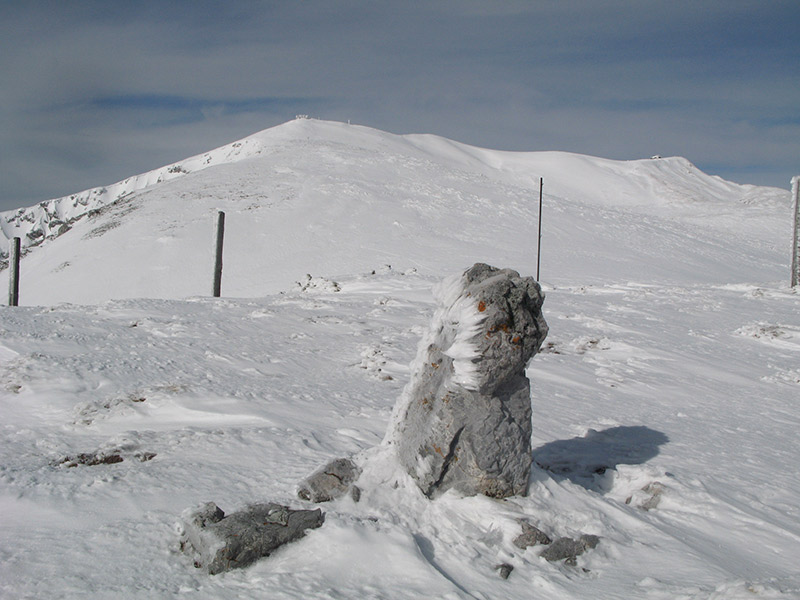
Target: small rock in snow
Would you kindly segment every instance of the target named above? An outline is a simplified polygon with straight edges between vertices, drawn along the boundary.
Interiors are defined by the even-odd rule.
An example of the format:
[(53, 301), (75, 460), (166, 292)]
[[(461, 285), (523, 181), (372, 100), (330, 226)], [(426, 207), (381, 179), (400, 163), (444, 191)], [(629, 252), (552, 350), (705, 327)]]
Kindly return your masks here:
[(227, 516), (213, 503), (205, 503), (196, 508), (185, 511), (182, 516), (181, 548), (185, 551), (193, 550), (197, 555), (194, 566), (205, 569), (212, 575), (236, 568), (243, 568), (263, 557), (269, 556), (278, 547), (303, 537), (307, 529), (320, 527), (324, 521), (324, 514), (319, 510), (293, 510), (285, 506), (273, 503), (256, 504), (236, 513)]
[(316, 471), (302, 482), (300, 483), (297, 494), (299, 498), (316, 503), (330, 501), (345, 495), (350, 490), (356, 503), (360, 497), (360, 489), (357, 493), (355, 487), (351, 490), (352, 485), (356, 480), (361, 472), (357, 465), (348, 458), (339, 458), (329, 463)]
[(578, 540), (564, 537), (558, 539), (550, 545), (540, 555), (548, 561), (554, 562), (566, 559), (565, 563), (572, 566), (576, 566), (576, 558), (588, 549), (593, 549), (598, 545), (600, 538), (594, 535), (583, 534)]
[(68, 456), (54, 463), (57, 466), (64, 466), (68, 468), (76, 467), (79, 465), (92, 466), (114, 464), (124, 461), (118, 452), (106, 453), (99, 452), (97, 453), (82, 453), (72, 457)]
[(521, 549), (526, 549), (527, 547), (539, 544), (548, 545), (552, 543), (552, 539), (536, 527), (523, 520), (519, 520), (522, 527), (522, 533), (513, 540), (514, 545)]
[(641, 508), (647, 511), (654, 509), (659, 505), (662, 495), (666, 487), (660, 482), (655, 481), (648, 484), (641, 489), (650, 496), (641, 504)]
[(513, 566), (507, 563), (502, 563), (495, 567), (499, 572), (500, 577), (505, 580), (509, 577), (514, 568)]

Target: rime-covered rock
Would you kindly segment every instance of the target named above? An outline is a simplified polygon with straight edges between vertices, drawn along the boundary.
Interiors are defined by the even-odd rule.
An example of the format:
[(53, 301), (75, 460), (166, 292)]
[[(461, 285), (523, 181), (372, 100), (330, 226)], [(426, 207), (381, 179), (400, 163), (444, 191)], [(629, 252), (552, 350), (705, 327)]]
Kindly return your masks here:
[(272, 503), (254, 504), (241, 511), (225, 516), (224, 512), (212, 502), (184, 512), (182, 516), (181, 546), (184, 551), (192, 551), (196, 554), (195, 565), (200, 568), (205, 568), (210, 575), (236, 568), (246, 567), (260, 558), (268, 556), (280, 546), (303, 537), (307, 529), (320, 527), (324, 521), (324, 514), (319, 510), (293, 510), (283, 505)]
[(541, 312), (544, 297), (538, 282), (509, 269), (499, 269), (479, 262), (461, 275), (446, 279), (435, 291), (439, 307), (412, 363), (412, 377), (397, 405), (386, 441), (394, 445), (400, 462), (427, 496), (432, 497), (451, 488), (468, 495), (481, 494), (499, 498), (526, 493), (531, 463), (531, 415), (530, 384), (525, 374), (527, 363), (539, 349), (547, 333), (547, 326)]
[(302, 482), (298, 488), (298, 497), (315, 503), (330, 501), (345, 495), (349, 490), (353, 496), (354, 500), (358, 501), (360, 493), (353, 485), (361, 472), (357, 465), (347, 458), (339, 458), (329, 463), (316, 471)]

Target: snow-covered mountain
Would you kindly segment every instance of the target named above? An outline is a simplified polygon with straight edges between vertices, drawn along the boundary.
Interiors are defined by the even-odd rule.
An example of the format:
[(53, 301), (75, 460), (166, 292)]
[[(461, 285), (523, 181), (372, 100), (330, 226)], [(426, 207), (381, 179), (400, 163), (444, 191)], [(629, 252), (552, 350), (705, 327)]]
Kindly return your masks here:
[[(107, 186), (0, 215), (3, 235), (21, 237), (28, 251), (22, 265), (21, 303), (30, 305), (63, 302), (92, 303), (112, 298), (176, 298), (210, 294), (215, 211), (226, 211), (224, 296), (257, 296), (284, 290), (306, 274), (334, 276), (370, 270), (384, 264), (428, 274), (445, 274), (480, 260), (535, 272), (539, 177), (544, 179), (542, 278), (546, 281), (719, 281), (776, 280), (785, 277), (788, 191), (739, 185), (706, 175), (681, 157), (620, 162), (560, 152), (517, 153), (483, 150), (429, 135), (398, 136), (350, 124), (298, 119), (201, 155)], [(698, 240), (703, 250), (686, 243), (687, 238)]]
[[(800, 388), (800, 294), (789, 288), (790, 200), (787, 191), (732, 184), (704, 174), (680, 157), (622, 162), (557, 152), (512, 153), (478, 149), (433, 136), (397, 136), (361, 127), (302, 119), (122, 183), (0, 215), (3, 234), (25, 239), (19, 308), (0, 307), (0, 598), (94, 599), (347, 598), (748, 600), (754, 598), (800, 599), (800, 451), (798, 395)], [(504, 500), (448, 494), (426, 500), (381, 444), (420, 338), (434, 311), (431, 286), (477, 261), (535, 274), (539, 177), (544, 179), (542, 278), (549, 335), (531, 363), (534, 462), (528, 494)], [(359, 503), (348, 497), (323, 505), (325, 525), (247, 569), (210, 577), (180, 551), (176, 525), (182, 510), (211, 500), (228, 512), (265, 500), (303, 507), (295, 489), (301, 479), (334, 457), (354, 456), (364, 468)], [(518, 548), (521, 518), (554, 537), (598, 536), (599, 544), (571, 565), (545, 560), (540, 547)], [(214, 224), (217, 209), (227, 212), (222, 299), (210, 299)]]

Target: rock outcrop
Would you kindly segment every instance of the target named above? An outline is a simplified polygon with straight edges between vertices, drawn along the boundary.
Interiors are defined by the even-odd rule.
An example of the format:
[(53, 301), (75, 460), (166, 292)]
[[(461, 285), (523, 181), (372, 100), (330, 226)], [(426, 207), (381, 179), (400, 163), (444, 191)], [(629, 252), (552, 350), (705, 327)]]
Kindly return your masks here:
[(541, 312), (544, 297), (538, 282), (509, 269), (500, 269), (478, 263), (459, 276), (445, 280), (436, 291), (439, 308), (412, 364), (412, 376), (395, 411), (386, 442), (394, 445), (400, 462), (427, 496), (433, 497), (451, 488), (468, 495), (482, 494), (499, 498), (526, 493), (531, 462), (531, 413), (530, 384), (525, 374), (526, 365), (540, 347), (547, 333), (547, 326)]

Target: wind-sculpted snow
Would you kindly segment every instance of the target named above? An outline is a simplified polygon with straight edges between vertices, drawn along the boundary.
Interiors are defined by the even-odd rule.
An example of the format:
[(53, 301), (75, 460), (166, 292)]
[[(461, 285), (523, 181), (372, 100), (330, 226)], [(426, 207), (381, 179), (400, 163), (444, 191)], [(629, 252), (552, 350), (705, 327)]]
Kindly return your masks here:
[[(533, 456), (547, 466), (533, 465), (528, 496), (499, 500), (448, 492), (431, 502), (380, 444), (409, 373), (406, 367), (435, 308), (430, 288), (439, 279), (375, 266), (359, 276), (336, 277), (340, 290), (289, 291), (258, 299), (129, 300), (92, 306), (0, 307), (0, 572), (1, 598), (252, 598), (299, 599), (339, 597), (410, 598), (606, 599), (653, 598), (796, 598), (800, 592), (798, 503), (800, 484), (792, 467), (800, 454), (796, 402), (799, 385), (782, 376), (797, 369), (797, 348), (785, 344), (797, 330), (800, 296), (786, 288), (763, 285), (621, 285), (545, 287), (548, 340), (527, 371), (534, 385)], [(299, 508), (296, 483), (333, 458), (353, 456), (365, 468), (357, 483), (363, 492), (357, 504), (349, 494), (324, 505), (325, 523), (302, 539), (246, 569), (211, 578), (180, 551), (177, 525), (185, 508), (212, 500), (229, 513), (267, 500)], [(598, 536), (600, 544), (577, 556), (574, 568), (539, 544), (514, 544), (525, 531), (523, 521), (553, 540)], [(383, 379), (362, 368), (364, 350), (381, 347)], [(506, 581), (500, 578), (497, 565), (513, 566)]]

